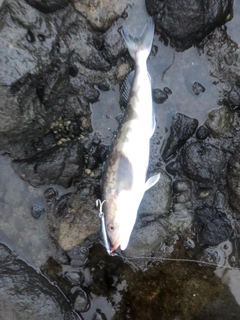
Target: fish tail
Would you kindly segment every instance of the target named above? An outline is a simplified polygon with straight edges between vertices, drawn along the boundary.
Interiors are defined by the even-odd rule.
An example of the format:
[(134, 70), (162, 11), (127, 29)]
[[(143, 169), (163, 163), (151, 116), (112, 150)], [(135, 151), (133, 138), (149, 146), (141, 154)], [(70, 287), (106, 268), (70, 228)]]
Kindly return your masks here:
[(138, 38), (135, 38), (130, 34), (128, 29), (124, 27), (121, 29), (121, 33), (130, 54), (132, 58), (136, 61), (138, 57), (139, 56), (140, 56), (147, 60), (148, 57), (150, 53), (152, 45), (154, 33), (154, 27), (155, 27), (153, 18), (151, 17), (150, 16), (141, 34)]

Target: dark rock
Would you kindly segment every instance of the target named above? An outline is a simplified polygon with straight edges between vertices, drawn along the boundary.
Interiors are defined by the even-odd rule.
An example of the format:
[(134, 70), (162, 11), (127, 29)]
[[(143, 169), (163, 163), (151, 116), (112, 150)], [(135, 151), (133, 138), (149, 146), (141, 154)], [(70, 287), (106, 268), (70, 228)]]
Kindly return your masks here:
[(103, 91), (109, 91), (110, 89), (110, 83), (106, 80), (98, 84), (98, 88)]
[(88, 248), (84, 247), (75, 246), (72, 250), (67, 252), (67, 254), (69, 257), (71, 262), (71, 266), (74, 267), (83, 267), (86, 263), (88, 259), (88, 256), (89, 252)]
[(194, 82), (192, 86), (192, 89), (195, 94), (198, 95), (201, 93), (205, 92), (205, 88), (198, 82)]
[(182, 147), (185, 143), (194, 133), (198, 125), (198, 120), (189, 117), (183, 114), (179, 113), (173, 116), (172, 121), (172, 122), (169, 136), (166, 142), (162, 155), (164, 161), (168, 160), (169, 158), (170, 157), (175, 155), (177, 150)]
[(205, 206), (206, 207), (200, 207), (195, 210), (195, 223), (197, 227), (197, 236), (198, 240), (201, 244), (212, 245), (217, 245), (222, 242), (228, 239), (232, 230), (231, 224), (224, 213), (220, 212), (213, 208)]
[(201, 126), (197, 129), (196, 134), (197, 139), (201, 140), (205, 140), (209, 135), (209, 131), (208, 128), (202, 125), (203, 126)]
[(72, 286), (81, 286), (83, 284), (84, 278), (83, 274), (79, 272), (73, 271), (69, 271), (64, 274), (65, 279), (66, 278), (67, 278), (71, 285)]
[(45, 1), (39, 0), (26, 0), (27, 3), (38, 10), (44, 13), (51, 13), (63, 8), (67, 6), (69, 2), (69, 0), (49, 0)]
[(175, 199), (174, 199), (176, 203), (185, 203), (191, 200), (191, 185), (189, 181), (183, 181), (175, 180), (173, 184), (174, 195)]
[(170, 88), (166, 87), (165, 86), (163, 90), (167, 95), (171, 95), (172, 94), (172, 90)]
[(54, 188), (49, 188), (44, 191), (44, 195), (47, 200), (52, 199), (57, 197), (58, 193)]
[(69, 302), (56, 285), (51, 284), (46, 277), (32, 268), (23, 261), (16, 257), (9, 248), (2, 244), (0, 244), (0, 262), (1, 266), (0, 281), (0, 318), (11, 320), (16, 319), (20, 320), (29, 319), (36, 319), (43, 320), (48, 319), (71, 320), (81, 319), (81, 316), (77, 315), (70, 307)]
[(87, 294), (82, 290), (80, 290), (78, 289), (75, 294), (77, 294), (76, 298), (75, 299), (73, 307), (75, 311), (80, 312), (85, 312), (89, 309), (90, 305), (90, 303)]
[(222, 1), (214, 0), (180, 0), (169, 1), (165, 0), (161, 1), (151, 0), (146, 0), (146, 7), (150, 15), (156, 15), (156, 28), (163, 31), (170, 37), (172, 42), (178, 49), (182, 50), (187, 49), (201, 40), (219, 25), (224, 24), (226, 21), (227, 15), (232, 12), (233, 0), (220, 0)]
[[(42, 137), (48, 130), (52, 122), (56, 120), (64, 107), (66, 99), (69, 82), (68, 69), (65, 62), (68, 57), (68, 52), (65, 51), (56, 58), (51, 55), (52, 44), (54, 43), (57, 37), (54, 20), (50, 24), (47, 16), (29, 6), (26, 2), (10, 1), (9, 5), (5, 5), (1, 8), (2, 18), (2, 26), (0, 34), (1, 47), (4, 53), (1, 57), (2, 60), (0, 74), (1, 89), (0, 98), (1, 102), (0, 117), (0, 135), (1, 147), (9, 151), (14, 158), (21, 158), (26, 157), (26, 152), (25, 147), (33, 139), (37, 137)], [(45, 36), (45, 41), (40, 43), (37, 37), (40, 34)]]
[(92, 144), (97, 145), (98, 145), (102, 142), (101, 141), (98, 137), (94, 137), (92, 140)]
[(112, 65), (116, 65), (118, 57), (125, 51), (127, 50), (124, 42), (121, 36), (120, 32), (118, 32), (119, 25), (118, 24), (114, 24), (105, 34), (104, 41), (103, 52), (105, 59), (111, 63)]
[(69, 126), (69, 132), (75, 135), (76, 136), (78, 136), (80, 133), (80, 125), (78, 121), (74, 120), (73, 122), (72, 120)]
[(240, 211), (240, 152), (238, 151), (237, 151), (234, 157), (229, 160), (227, 171), (227, 179), (229, 191), (229, 200), (230, 204), (234, 210), (239, 213)]
[(91, 103), (97, 102), (98, 101), (100, 96), (100, 92), (96, 89), (93, 87), (88, 87), (86, 90), (85, 94), (86, 94), (87, 101), (89, 101)]
[(174, 176), (178, 174), (181, 168), (181, 164), (180, 166), (179, 161), (175, 160), (177, 161), (172, 161), (168, 163), (166, 167), (166, 171), (170, 174)]
[(18, 160), (13, 161), (13, 168), (20, 176), (24, 180), (28, 181), (31, 185), (35, 186), (39, 186), (45, 184), (59, 184), (66, 188), (70, 186), (74, 177), (81, 175), (83, 168), (83, 149), (80, 143), (74, 143), (70, 142), (65, 144), (61, 147), (55, 147), (45, 152), (42, 152), (33, 157), (28, 159)]
[(240, 88), (237, 86), (235, 84), (229, 93), (228, 96), (228, 101), (230, 105), (231, 109), (236, 110), (234, 109), (239, 109), (240, 105)]
[(156, 88), (158, 89), (153, 89), (152, 91), (153, 97), (153, 101), (156, 103), (160, 104), (164, 103), (167, 99), (168, 97), (167, 92), (166, 94), (163, 90)]
[(224, 153), (218, 148), (210, 143), (206, 143), (202, 141), (195, 141), (197, 142), (192, 142), (182, 148), (181, 152), (180, 161), (183, 170), (189, 179), (195, 180), (202, 183), (211, 184), (211, 185), (225, 175), (226, 161)]
[(93, 320), (107, 320), (107, 318), (104, 313), (102, 313), (100, 309), (96, 309), (96, 311), (92, 319)]
[(31, 208), (31, 212), (32, 216), (36, 219), (39, 219), (40, 216), (45, 213), (45, 208), (43, 206), (37, 205), (33, 205)]
[(145, 0), (146, 8), (149, 14), (152, 15), (159, 14), (157, 13), (161, 12), (165, 5), (164, 1), (154, 0), (150, 1), (146, 0), (146, 2)]
[(103, 163), (106, 159), (109, 152), (109, 146), (103, 145), (104, 144), (99, 144), (96, 149), (96, 150), (93, 154), (93, 155), (97, 160), (99, 163)]
[(71, 193), (69, 193), (62, 196), (57, 200), (59, 201), (54, 202), (54, 213), (53, 211), (54, 216), (58, 218), (64, 216), (62, 215), (66, 215), (68, 212), (69, 203), (69, 199), (71, 195)]

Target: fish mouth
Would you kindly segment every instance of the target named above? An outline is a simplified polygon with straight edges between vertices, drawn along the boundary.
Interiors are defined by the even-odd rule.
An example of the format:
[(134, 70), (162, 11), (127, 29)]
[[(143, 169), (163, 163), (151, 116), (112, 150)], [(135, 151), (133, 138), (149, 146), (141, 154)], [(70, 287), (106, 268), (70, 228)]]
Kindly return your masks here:
[(113, 244), (112, 242), (113, 245), (111, 249), (111, 253), (112, 252), (118, 249), (118, 248), (121, 244), (121, 241), (119, 236), (114, 242)]

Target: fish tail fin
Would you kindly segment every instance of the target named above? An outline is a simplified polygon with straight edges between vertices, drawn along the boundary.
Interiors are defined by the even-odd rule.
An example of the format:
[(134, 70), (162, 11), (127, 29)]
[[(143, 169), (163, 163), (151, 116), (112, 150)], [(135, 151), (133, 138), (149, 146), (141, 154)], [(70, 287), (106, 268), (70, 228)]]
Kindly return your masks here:
[(148, 57), (150, 53), (152, 45), (154, 33), (154, 27), (155, 27), (153, 18), (151, 17), (150, 17), (147, 22), (139, 38), (134, 38), (129, 32), (129, 30), (124, 27), (121, 29), (121, 33), (130, 54), (132, 58), (136, 61), (139, 55), (145, 59), (147, 60)]

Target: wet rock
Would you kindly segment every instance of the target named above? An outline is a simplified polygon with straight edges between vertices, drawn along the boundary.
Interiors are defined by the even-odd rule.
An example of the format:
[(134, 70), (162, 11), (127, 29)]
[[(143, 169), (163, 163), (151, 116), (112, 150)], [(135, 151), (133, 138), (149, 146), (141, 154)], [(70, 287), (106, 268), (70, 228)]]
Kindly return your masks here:
[(118, 29), (120, 25), (115, 24), (105, 33), (103, 51), (104, 56), (107, 60), (111, 62), (112, 65), (116, 65), (118, 57), (125, 51), (126, 51), (126, 47), (124, 43), (121, 35)]
[(87, 261), (88, 257), (89, 251), (87, 247), (81, 247), (77, 246), (72, 249), (72, 250), (67, 252), (67, 254), (69, 257), (71, 262), (70, 262), (72, 267), (81, 267), (85, 265)]
[(111, 69), (111, 65), (104, 57), (102, 51), (97, 50), (94, 44), (93, 35), (91, 31), (86, 27), (86, 19), (71, 8), (66, 13), (63, 18), (63, 23), (62, 27), (68, 31), (63, 36), (64, 43), (66, 43), (67, 47), (72, 49), (72, 56), (71, 54), (70, 64), (75, 66), (78, 70), (77, 76), (76, 74), (75, 77), (71, 77), (71, 81), (73, 85), (79, 87), (79, 91), (83, 91), (85, 84), (81, 76), (86, 75), (87, 71), (84, 70), (82, 66), (84, 66), (88, 69), (105, 72)]
[[(167, 221), (164, 219), (157, 219), (153, 217), (146, 218), (141, 218), (141, 221), (138, 220), (135, 225), (127, 248), (124, 252), (125, 255), (130, 257), (149, 256), (153, 251), (158, 249), (162, 244), (167, 235)], [(141, 260), (140, 263), (141, 265)]]
[[(182, 203), (181, 202), (173, 204), (172, 211), (169, 217), (168, 226), (170, 231), (174, 232), (186, 234), (191, 232), (192, 226), (192, 219), (193, 221), (192, 212), (192, 202), (191, 201)], [(177, 198), (173, 199), (176, 200), (176, 199)]]
[(0, 318), (10, 320), (17, 319), (21, 320), (26, 319), (52, 319), (73, 320), (81, 319), (70, 307), (69, 302), (59, 289), (48, 281), (46, 277), (42, 276), (41, 273), (37, 272), (23, 261), (18, 258), (5, 245), (1, 244), (0, 247), (0, 261), (1, 265), (0, 284)]
[(146, 0), (146, 5), (149, 15), (156, 15), (156, 28), (163, 31), (170, 37), (172, 42), (178, 49), (183, 50), (188, 48), (200, 41), (218, 25), (224, 24), (229, 13), (231, 13), (233, 1), (229, 0), (214, 1), (206, 0), (184, 0), (164, 1)]
[(234, 113), (225, 106), (222, 107), (222, 108), (210, 111), (208, 115), (208, 119), (205, 121), (205, 125), (211, 132), (214, 138), (220, 138), (225, 134), (233, 129), (234, 115)]
[(47, 200), (49, 200), (57, 197), (58, 193), (54, 188), (48, 188), (48, 189), (44, 191), (44, 195)]
[(172, 94), (172, 90), (170, 88), (166, 87), (165, 86), (163, 90), (167, 95), (171, 95)]
[(196, 138), (200, 140), (204, 140), (209, 136), (209, 132), (208, 128), (202, 125), (202, 126), (199, 127), (196, 132)]
[(174, 180), (173, 186), (175, 202), (179, 203), (183, 203), (187, 202), (191, 200), (191, 185), (189, 181), (184, 181), (176, 180), (175, 182)]
[(99, 144), (96, 149), (94, 153), (93, 154), (93, 155), (99, 163), (103, 163), (106, 159), (108, 154), (109, 154), (109, 146), (103, 145), (104, 144)]
[[(168, 212), (170, 208), (170, 206), (172, 202), (171, 194), (171, 190), (172, 184), (171, 179), (166, 172), (162, 169), (158, 171), (161, 174), (159, 182), (156, 184), (145, 193), (143, 199), (139, 208), (138, 214), (164, 214)], [(157, 173), (157, 172), (155, 172), (150, 175), (151, 176)]]
[(34, 0), (26, 0), (27, 3), (38, 10), (44, 13), (51, 13), (63, 8), (68, 5), (69, 1), (70, 0), (52, 0), (48, 1)]
[(205, 92), (205, 88), (198, 82), (194, 82), (192, 86), (192, 89), (195, 94), (195, 95), (199, 95), (201, 93)]
[(168, 97), (167, 93), (162, 90), (157, 88), (158, 89), (153, 89), (152, 91), (153, 97), (153, 101), (158, 104), (160, 104), (164, 103), (167, 99)]
[(235, 84), (229, 93), (228, 96), (228, 101), (230, 105), (231, 109), (236, 110), (234, 109), (239, 109), (240, 105), (240, 90), (239, 86), (236, 85)]
[(182, 147), (185, 143), (194, 133), (198, 125), (198, 121), (183, 114), (179, 113), (173, 116), (172, 121), (172, 122), (169, 136), (165, 144), (162, 155), (164, 161), (168, 160), (170, 157), (175, 155), (177, 150)]
[(83, 290), (79, 290), (79, 289), (74, 293), (77, 294), (77, 295), (75, 299), (73, 307), (75, 311), (80, 312), (85, 312), (89, 309), (90, 305), (90, 303), (87, 295)]
[[(67, 251), (71, 251), (75, 247), (81, 245), (87, 237), (92, 237), (92, 241), (98, 237), (98, 233), (100, 229), (100, 220), (95, 207), (96, 199), (98, 199), (100, 195), (96, 195), (96, 191), (99, 187), (98, 182), (87, 177), (84, 178), (73, 193), (64, 195), (56, 201), (52, 201), (52, 205), (48, 206), (47, 213), (50, 235), (54, 243), (57, 243), (62, 248)], [(70, 258), (73, 264), (77, 264), (86, 259), (85, 252), (83, 255), (82, 249), (77, 247), (76, 252), (72, 251)], [(75, 258), (72, 256), (78, 251), (79, 256)]]
[(170, 175), (176, 176), (179, 172), (181, 168), (181, 166), (179, 162), (180, 161), (172, 161), (168, 163), (166, 167), (166, 169), (167, 173), (172, 174)]
[(110, 1), (106, 1), (102, 0), (99, 1), (95, 0), (87, 0), (83, 1), (75, 0), (74, 5), (75, 9), (81, 13), (89, 22), (93, 29), (101, 31), (106, 31), (112, 24), (116, 19), (116, 18), (121, 16), (124, 12), (127, 7), (127, 3), (125, 0), (121, 1), (114, 0)]
[(98, 88), (103, 91), (109, 91), (110, 89), (110, 83), (106, 80), (98, 84)]
[(104, 313), (102, 313), (100, 309), (96, 309), (96, 311), (92, 319), (93, 320), (107, 320), (107, 318)]
[(218, 211), (214, 208), (205, 206), (206, 207), (200, 207), (195, 210), (195, 222), (197, 230), (197, 235), (198, 241), (202, 244), (213, 245), (217, 245), (222, 242), (228, 239), (232, 230), (231, 224), (224, 213)]
[(83, 149), (80, 143), (74, 143), (70, 142), (65, 144), (61, 147), (56, 147), (46, 152), (42, 152), (33, 157), (29, 159), (19, 160), (13, 161), (12, 165), (14, 170), (19, 174), (22, 179), (28, 181), (31, 185), (35, 186), (39, 186), (45, 184), (59, 184), (66, 188), (70, 186), (74, 177), (81, 175), (83, 168)]
[(43, 206), (37, 205), (33, 205), (31, 208), (31, 213), (33, 217), (33, 218), (38, 219), (39, 219), (40, 216), (45, 213), (45, 208)]
[(238, 151), (237, 151), (234, 157), (229, 161), (227, 171), (227, 178), (229, 190), (229, 200), (230, 204), (234, 210), (236, 210), (239, 214), (240, 210), (240, 152)]
[[(48, 130), (52, 122), (57, 118), (64, 107), (69, 82), (69, 78), (65, 62), (67, 58), (66, 52), (63, 52), (56, 57), (51, 54), (52, 47), (56, 39), (57, 35), (55, 28), (55, 23), (48, 24), (48, 18), (43, 14), (34, 9), (24, 2), (10, 1), (7, 6), (3, 6), (2, 12), (3, 16), (2, 24), (2, 28), (0, 33), (2, 67), (0, 71), (1, 92), (0, 129), (1, 146), (8, 150), (15, 157), (24, 157), (25, 149), (25, 145), (35, 137), (43, 136)], [(40, 34), (44, 34), (46, 40), (41, 43), (37, 37)]]
[(71, 285), (72, 286), (81, 286), (84, 280), (84, 277), (82, 273), (75, 271), (69, 271), (64, 274), (65, 279), (66, 278), (67, 278)]
[(210, 143), (206, 143), (202, 141), (195, 141), (197, 142), (192, 142), (185, 146), (181, 151), (181, 155), (180, 160), (183, 170), (188, 177), (193, 180), (204, 183), (213, 183), (225, 175), (226, 161), (224, 153), (218, 148)]

